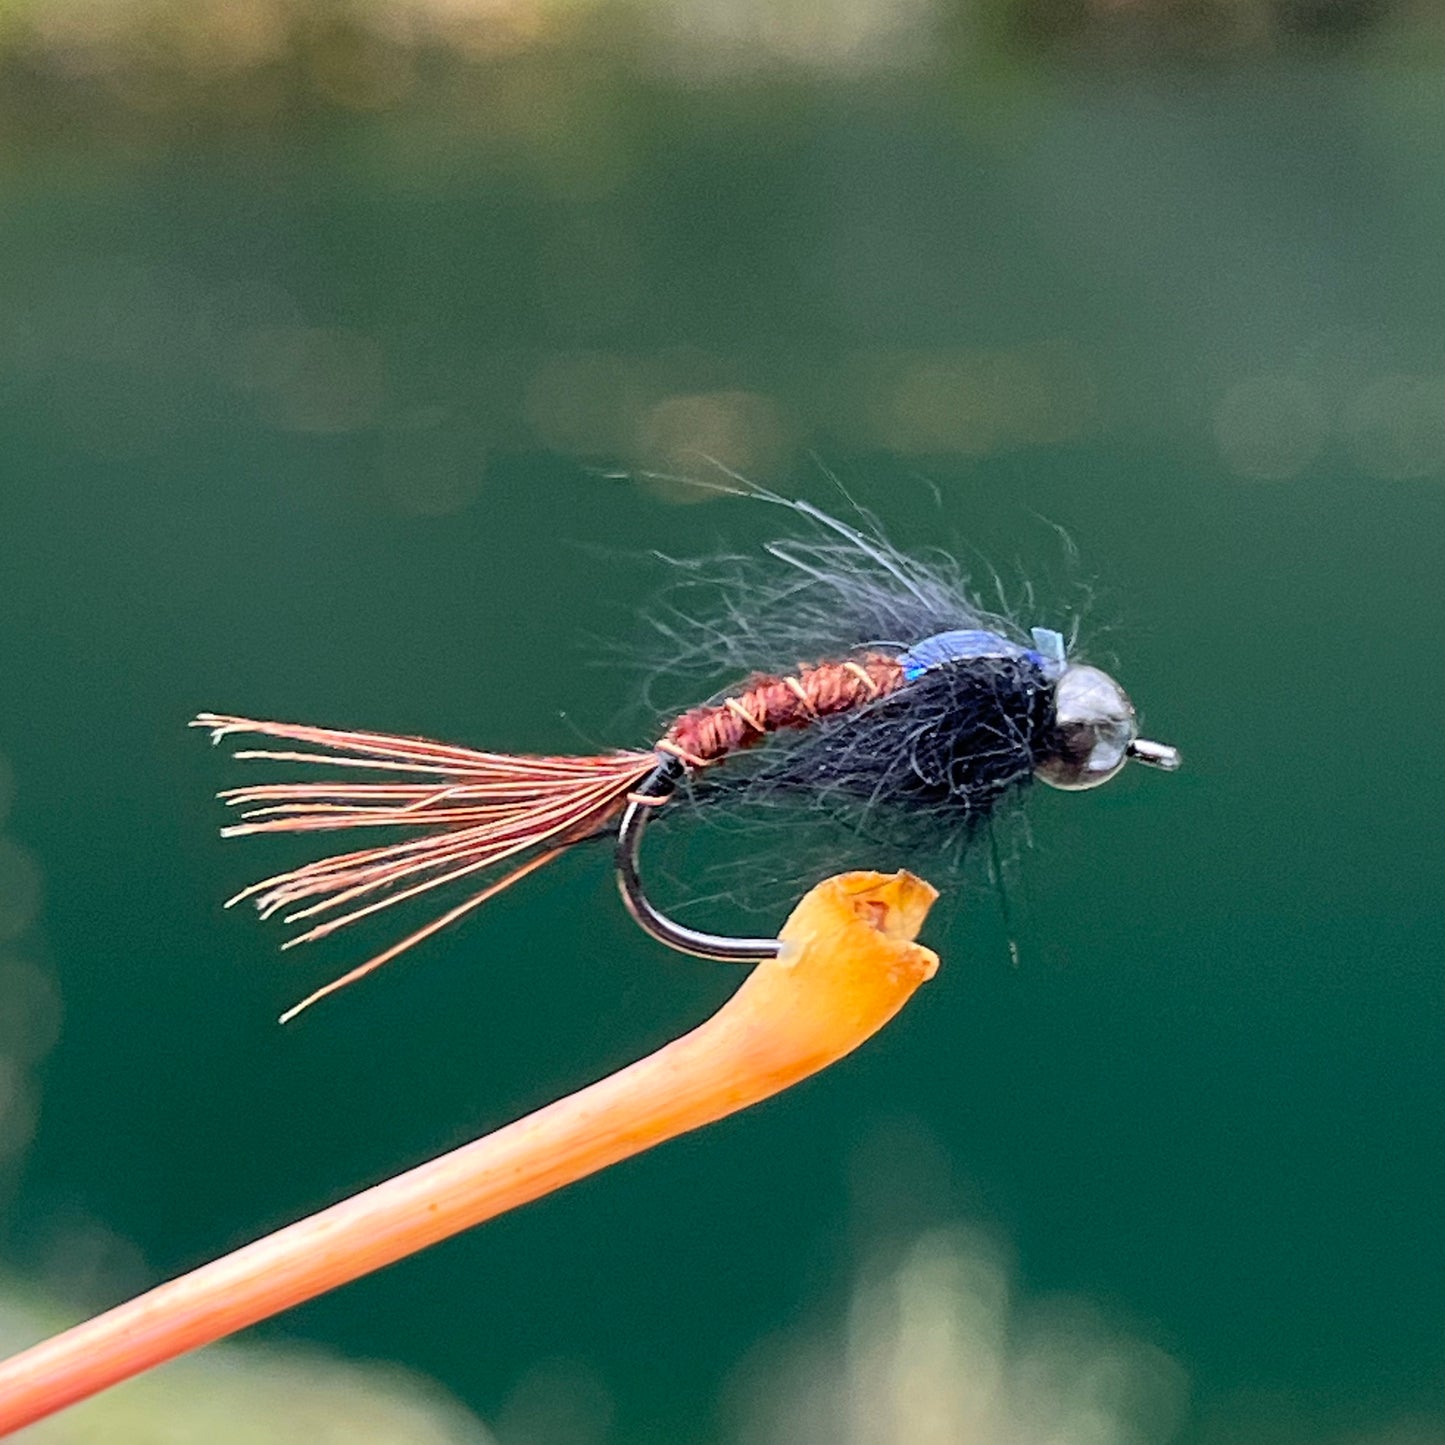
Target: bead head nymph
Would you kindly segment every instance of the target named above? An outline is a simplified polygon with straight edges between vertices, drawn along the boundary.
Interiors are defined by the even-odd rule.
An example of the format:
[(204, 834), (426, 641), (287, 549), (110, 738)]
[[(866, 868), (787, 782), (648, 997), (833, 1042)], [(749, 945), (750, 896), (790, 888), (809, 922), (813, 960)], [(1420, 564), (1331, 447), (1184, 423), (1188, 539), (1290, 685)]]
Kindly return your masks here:
[(1023, 634), (1009, 618), (978, 607), (949, 558), (915, 558), (894, 548), (866, 512), (856, 528), (809, 504), (755, 489), (749, 495), (789, 510), (802, 528), (765, 546), (757, 567), (729, 556), (715, 575), (688, 568), (689, 588), (701, 577), (721, 585), (726, 603), (712, 619), (674, 606), (656, 619), (661, 635), (733, 682), (672, 718), (649, 747), (583, 756), (498, 754), (414, 737), (204, 714), (194, 721), (217, 738), (246, 732), (285, 746), (244, 749), (239, 757), (335, 767), (330, 777), (229, 788), (223, 797), (240, 815), (225, 831), (231, 835), (388, 827), (400, 838), (315, 859), (240, 891), (263, 912), (307, 925), (290, 943), (308, 942), (450, 885), (467, 885), (460, 900), (305, 999), (287, 1017), (434, 935), (573, 846), (615, 832), (616, 873), (626, 907), (648, 934), (682, 953), (749, 962), (777, 956), (777, 939), (723, 937), (680, 925), (654, 907), (641, 883), (640, 846), (649, 819), (665, 808), (802, 800), (789, 817), (851, 818), (874, 838), (913, 820), (953, 846), (970, 840), (1006, 799), (1035, 779), (1068, 792), (1097, 788), (1134, 760), (1170, 772), (1181, 765), (1175, 748), (1140, 738), (1136, 710), (1117, 680), (1069, 655), (1064, 635), (1042, 626)]

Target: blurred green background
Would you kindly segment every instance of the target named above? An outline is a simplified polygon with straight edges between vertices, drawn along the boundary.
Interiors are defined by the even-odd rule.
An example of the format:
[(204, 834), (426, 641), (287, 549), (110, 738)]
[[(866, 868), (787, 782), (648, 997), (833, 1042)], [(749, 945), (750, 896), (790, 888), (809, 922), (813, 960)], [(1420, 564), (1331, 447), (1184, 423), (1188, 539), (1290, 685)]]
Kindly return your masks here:
[[(279, 935), (218, 904), (299, 847), (220, 843), (214, 791), (242, 773), (182, 726), (201, 707), (548, 752), (647, 742), (644, 672), (616, 660), (664, 573), (647, 556), (756, 550), (780, 517), (643, 475), (707, 475), (703, 454), (838, 509), (829, 469), (909, 548), (945, 544), (1037, 582), (1039, 622), (1088, 606), (1083, 637), (1188, 763), (1176, 778), (1134, 772), (1094, 796), (1031, 796), (1005, 871), (1009, 929), (982, 859), (928, 929), (945, 968), (882, 1039), (788, 1096), (542, 1202), (255, 1331), (249, 1339), (395, 1363), (450, 1392), (425, 1427), (368, 1407), (335, 1438), (547, 1445), (1097, 1445), (1436, 1442), (1445, 1437), (1445, 987), (1442, 525), (1445, 515), (1445, 22), (1434, 0), (354, 0), (348, 3), (13, 0), (0, 9), (0, 1188), (11, 1345), (64, 1314), (97, 1308), (584, 1084), (692, 1025), (733, 986), (727, 971), (661, 954), (624, 919), (603, 856), (583, 849), (435, 943), (282, 1030), (273, 1018), (371, 938), (278, 956)], [(271, 1418), (301, 1387), (282, 1375), (187, 1368), (56, 1422), (46, 1440), (221, 1439), (175, 1416), (185, 1392), (217, 1402), (234, 1440), (331, 1439), (332, 1406)], [(704, 831), (662, 888), (707, 927), (760, 927), (710, 872), (754, 840)], [(832, 866), (892, 863), (860, 847)]]

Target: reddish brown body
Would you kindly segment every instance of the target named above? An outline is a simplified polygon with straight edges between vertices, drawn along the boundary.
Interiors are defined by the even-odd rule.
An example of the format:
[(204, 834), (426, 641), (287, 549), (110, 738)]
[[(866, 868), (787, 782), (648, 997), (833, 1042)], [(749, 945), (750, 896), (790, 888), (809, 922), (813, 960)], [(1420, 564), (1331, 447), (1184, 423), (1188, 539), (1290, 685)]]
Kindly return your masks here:
[(801, 729), (822, 718), (846, 713), (897, 689), (904, 681), (903, 667), (896, 658), (874, 653), (853, 660), (800, 666), (796, 673), (784, 676), (764, 675), (753, 678), (745, 689), (720, 701), (693, 708), (676, 720), (657, 746), (676, 755), (691, 767), (707, 766), (782, 729)]

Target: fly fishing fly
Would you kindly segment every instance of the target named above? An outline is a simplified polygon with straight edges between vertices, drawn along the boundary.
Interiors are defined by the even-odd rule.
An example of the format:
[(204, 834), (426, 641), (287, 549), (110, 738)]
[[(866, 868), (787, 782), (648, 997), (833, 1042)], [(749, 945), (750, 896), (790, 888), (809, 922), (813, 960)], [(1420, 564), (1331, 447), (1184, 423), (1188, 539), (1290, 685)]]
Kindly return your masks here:
[[(1172, 771), (1181, 763), (1176, 748), (1140, 738), (1134, 705), (1114, 678), (1071, 655), (1060, 631), (1020, 626), (970, 600), (961, 575), (950, 559), (913, 557), (892, 547), (869, 518), (854, 527), (807, 503), (754, 492), (789, 509), (807, 531), (767, 545), (772, 580), (730, 598), (730, 612), (749, 623), (708, 629), (745, 679), (676, 717), (649, 748), (590, 756), (505, 755), (408, 737), (202, 714), (192, 722), (219, 739), (245, 733), (300, 746), (241, 750), (236, 757), (341, 769), (332, 780), (248, 785), (219, 795), (241, 815), (224, 835), (380, 828), (406, 831), (404, 839), (322, 858), (253, 884), (229, 901), (253, 900), (261, 915), (309, 925), (285, 947), (321, 938), (377, 912), (467, 880), (485, 882), (450, 908), (289, 1009), (283, 1021), (456, 921), (582, 840), (616, 831), (616, 871), (624, 903), (644, 931), (671, 948), (705, 958), (752, 962), (779, 954), (779, 941), (702, 933), (667, 916), (651, 902), (640, 878), (640, 848), (649, 817), (684, 798), (705, 804), (718, 790), (696, 785), (745, 754), (754, 759), (732, 791), (779, 790), (875, 809), (924, 814), (938, 829), (966, 836), (987, 820), (1002, 800), (1034, 779), (1071, 792), (1094, 788), (1114, 777), (1129, 760)], [(732, 657), (745, 644), (768, 656)]]

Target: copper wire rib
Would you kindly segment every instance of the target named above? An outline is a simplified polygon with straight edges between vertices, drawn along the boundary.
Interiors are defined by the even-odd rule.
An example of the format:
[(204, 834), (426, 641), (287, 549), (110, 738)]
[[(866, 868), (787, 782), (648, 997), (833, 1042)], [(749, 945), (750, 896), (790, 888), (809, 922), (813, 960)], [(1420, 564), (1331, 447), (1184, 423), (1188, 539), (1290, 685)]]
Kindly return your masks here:
[(875, 653), (857, 659), (800, 666), (795, 676), (765, 675), (752, 679), (746, 688), (720, 701), (689, 710), (674, 723), (656, 746), (677, 756), (694, 769), (713, 764), (779, 730), (804, 728), (821, 719), (847, 713), (895, 690), (905, 681), (902, 665), (893, 657)]
[(811, 720), (816, 720), (818, 713), (800, 679), (796, 676), (789, 675), (782, 678), (783, 684), (796, 696)]
[(737, 718), (760, 735), (765, 734), (768, 730), (764, 723), (752, 714), (741, 701), (734, 698), (726, 698), (723, 705)]

